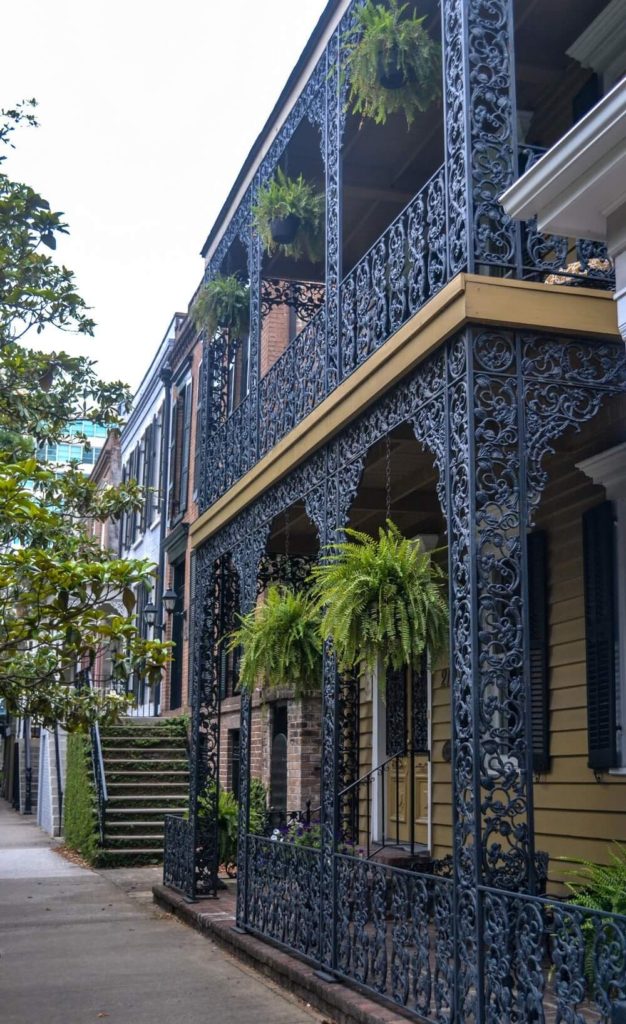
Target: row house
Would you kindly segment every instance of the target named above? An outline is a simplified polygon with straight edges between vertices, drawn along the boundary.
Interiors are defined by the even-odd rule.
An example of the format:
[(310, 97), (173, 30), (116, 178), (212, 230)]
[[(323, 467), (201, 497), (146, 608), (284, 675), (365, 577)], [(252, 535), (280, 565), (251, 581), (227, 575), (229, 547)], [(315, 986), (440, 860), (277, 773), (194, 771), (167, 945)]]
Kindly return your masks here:
[[(183, 664), (174, 670), (163, 712), (188, 693), (191, 710), (189, 815), (166, 818), (164, 882), (191, 899), (216, 894), (219, 865), (218, 785), (238, 790), (237, 925), (309, 961), (322, 975), (364, 988), (418, 1020), (431, 1022), (622, 1021), (626, 1012), (626, 918), (614, 910), (573, 904), (565, 886), (579, 858), (608, 865), (613, 841), (626, 841), (624, 506), (614, 482), (626, 473), (626, 352), (616, 317), (613, 229), (623, 225), (604, 205), (604, 233), (529, 200), (569, 163), (543, 155), (623, 93), (626, 20), (623, 0), (409, 0), (403, 16), (416, 13), (441, 60), (441, 72), (407, 119), (393, 103), (386, 118), (354, 105), (355, 67), (349, 60), (369, 0), (331, 0), (235, 182), (204, 246), (205, 283), (235, 278), (246, 292), (246, 312), (237, 331), (219, 321), (197, 335), (183, 322), (172, 347), (172, 463), (165, 549), (168, 585), (177, 596)], [(295, 702), (289, 685), (268, 699), (237, 690), (237, 659), (223, 642), (240, 615), (254, 609), (272, 580), (299, 585), (326, 546), (340, 540), (347, 525), (374, 534), (390, 517), (404, 534), (445, 549), (451, 626), (446, 656), (418, 672), (339, 674), (328, 645), (316, 696)], [(323, 228), (320, 249), (266, 243), (257, 212), (269, 185), (287, 179), (305, 182), (321, 200)], [(249, 831), (251, 782), (265, 771), (282, 807), (315, 814), (316, 840), (298, 844)], [(419, 76), (377, 67), (380, 88), (412, 94)], [(624, 134), (615, 118), (607, 158), (623, 152)], [(592, 172), (581, 164), (570, 191), (576, 197)]]

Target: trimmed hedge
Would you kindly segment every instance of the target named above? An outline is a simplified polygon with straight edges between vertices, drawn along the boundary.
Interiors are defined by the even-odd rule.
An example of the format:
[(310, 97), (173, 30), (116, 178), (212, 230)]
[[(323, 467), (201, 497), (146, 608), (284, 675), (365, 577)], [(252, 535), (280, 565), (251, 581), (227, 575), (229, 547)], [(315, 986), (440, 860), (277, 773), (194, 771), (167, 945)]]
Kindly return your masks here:
[(91, 768), (89, 738), (84, 735), (76, 733), (68, 735), (67, 748), (66, 785), (64, 797), (64, 834), (66, 845), (78, 852), (87, 860), (93, 862), (98, 852), (98, 830), (95, 795), (91, 779)]

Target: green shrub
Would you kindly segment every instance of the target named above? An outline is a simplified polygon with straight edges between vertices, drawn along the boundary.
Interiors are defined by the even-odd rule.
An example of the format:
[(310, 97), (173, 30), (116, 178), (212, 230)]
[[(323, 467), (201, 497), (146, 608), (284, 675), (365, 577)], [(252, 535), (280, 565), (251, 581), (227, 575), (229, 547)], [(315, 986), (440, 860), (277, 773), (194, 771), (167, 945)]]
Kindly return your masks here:
[(84, 734), (74, 733), (67, 737), (67, 756), (66, 779), (64, 798), (64, 836), (67, 846), (77, 851), (88, 861), (94, 861), (98, 851), (98, 828), (95, 793), (92, 782), (89, 740)]

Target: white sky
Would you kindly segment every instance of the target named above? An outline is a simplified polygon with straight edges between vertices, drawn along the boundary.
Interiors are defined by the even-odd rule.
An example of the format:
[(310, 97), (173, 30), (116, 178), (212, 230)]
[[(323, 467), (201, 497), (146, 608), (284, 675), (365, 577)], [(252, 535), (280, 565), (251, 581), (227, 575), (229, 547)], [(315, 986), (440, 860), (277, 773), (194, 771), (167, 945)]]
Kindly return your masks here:
[(64, 211), (72, 234), (59, 242), (55, 256), (75, 271), (80, 293), (92, 308), (98, 325), (94, 341), (55, 333), (49, 344), (97, 357), (101, 376), (138, 384), (175, 310), (185, 309), (204, 269), (199, 251), (252, 144), (271, 111), (327, 0), (114, 0), (19, 0), (1, 5), (3, 45), (0, 66), (0, 107), (10, 107), (23, 98), (37, 97), (40, 128), (15, 132), (16, 148), (2, 167), (7, 174), (32, 186), (56, 209)]

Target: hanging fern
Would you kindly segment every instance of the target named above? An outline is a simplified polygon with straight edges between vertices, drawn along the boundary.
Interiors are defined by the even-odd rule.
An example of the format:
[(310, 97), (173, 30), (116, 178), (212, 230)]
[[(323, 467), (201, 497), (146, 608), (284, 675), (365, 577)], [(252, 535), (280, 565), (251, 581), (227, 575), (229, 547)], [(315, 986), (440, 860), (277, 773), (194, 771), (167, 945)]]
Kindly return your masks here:
[[(355, 114), (373, 119), (377, 124), (384, 124), (388, 116), (397, 112), (404, 112), (409, 127), (417, 113), (425, 111), (441, 94), (441, 50), (439, 44), (432, 39), (423, 25), (425, 18), (407, 14), (408, 4), (392, 0), (382, 3), (366, 0), (363, 6), (356, 9), (354, 26), (344, 39), (348, 79), (350, 87), (348, 105)], [(388, 72), (394, 64), (403, 74), (404, 83), (401, 87), (390, 89), (381, 84), (380, 75), (381, 68)]]
[(372, 671), (380, 656), (385, 667), (399, 669), (407, 664), (419, 669), (422, 653), (427, 648), (434, 658), (446, 644), (448, 633), (448, 613), (443, 571), (423, 548), (421, 541), (405, 539), (389, 519), (385, 528), (380, 528), (378, 540), (360, 531), (346, 530), (348, 540), (330, 549), (324, 561), (313, 569), (313, 594), (322, 612), (321, 632), (324, 638), (332, 638), (340, 669), (349, 670), (364, 661)]
[(209, 337), (213, 337), (220, 327), (228, 328), (234, 337), (240, 337), (248, 331), (249, 321), (250, 294), (248, 286), (240, 281), (237, 275), (224, 276), (219, 274), (201, 288), (192, 308), (191, 315), (196, 328), (206, 330)]
[(240, 626), (228, 637), (228, 649), (232, 651), (241, 646), (240, 685), (251, 692), (259, 683), (272, 688), (287, 687), (294, 690), (297, 697), (320, 687), (322, 668), (322, 643), (319, 630), (320, 618), (316, 605), (306, 593), (293, 591), (285, 587), (273, 585), (268, 588), (264, 603), (240, 619)]
[[(252, 211), (265, 250), (270, 254), (278, 250), (284, 255), (297, 260), (305, 256), (312, 262), (318, 262), (323, 256), (323, 244), (325, 196), (300, 174), (297, 178), (289, 178), (279, 166), (275, 174), (260, 191), (257, 202)], [(288, 218), (291, 214), (298, 219), (299, 224), (294, 241), (289, 244), (280, 244), (275, 242), (272, 235), (271, 220)]]

